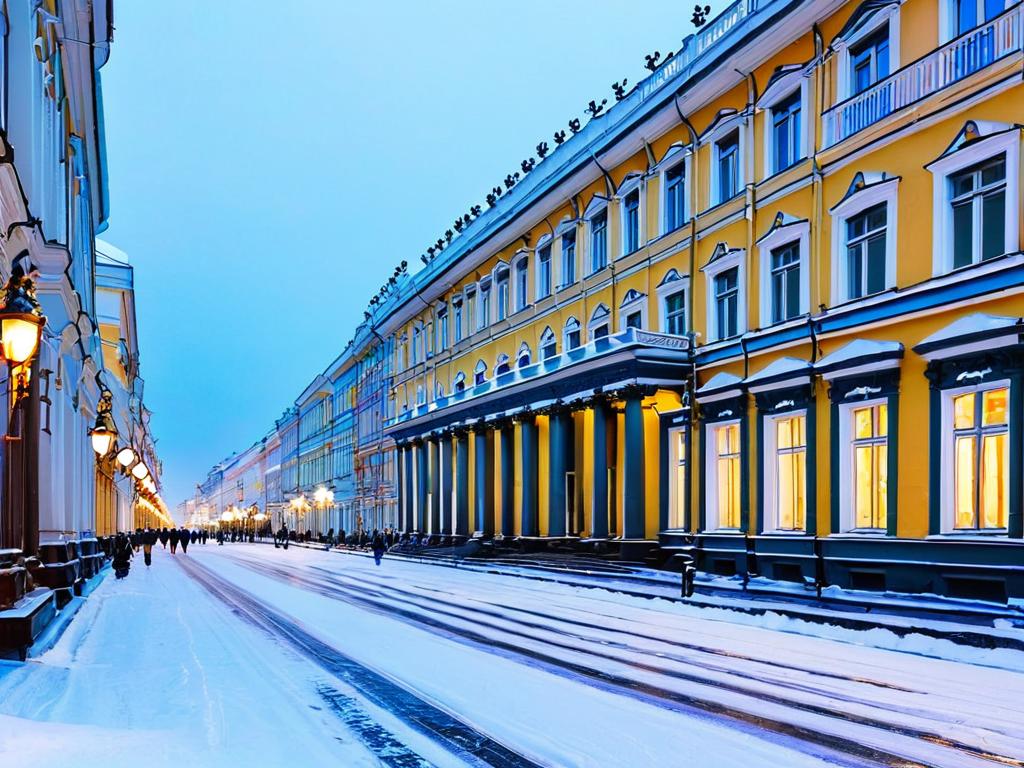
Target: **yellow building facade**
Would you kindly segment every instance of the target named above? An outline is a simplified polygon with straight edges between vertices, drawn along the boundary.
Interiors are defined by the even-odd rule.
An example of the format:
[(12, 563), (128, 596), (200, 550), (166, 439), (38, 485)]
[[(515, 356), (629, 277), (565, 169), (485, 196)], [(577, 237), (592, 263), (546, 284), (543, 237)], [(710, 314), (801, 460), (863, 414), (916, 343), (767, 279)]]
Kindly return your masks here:
[(685, 553), (707, 572), (849, 588), (886, 589), (1000, 599), (1024, 596), (1024, 265), (1020, 179), (1024, 104), (1022, 3), (915, 0), (888, 3), (780, 2), (733, 4), (644, 81), (536, 164), (429, 260), (378, 328), (393, 356), (392, 397), (402, 528), (438, 537), (500, 536), (528, 548), (552, 540), (661, 564)]

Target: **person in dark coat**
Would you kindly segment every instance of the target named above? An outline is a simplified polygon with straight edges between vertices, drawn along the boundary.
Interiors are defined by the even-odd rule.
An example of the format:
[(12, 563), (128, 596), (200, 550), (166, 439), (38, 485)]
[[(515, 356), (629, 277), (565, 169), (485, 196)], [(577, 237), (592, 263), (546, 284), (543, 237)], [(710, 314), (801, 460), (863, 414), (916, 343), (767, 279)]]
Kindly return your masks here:
[(375, 561), (377, 566), (379, 566), (386, 549), (384, 537), (379, 531), (374, 534), (372, 541), (372, 548)]
[(129, 539), (135, 553), (139, 552), (142, 542), (142, 529), (138, 527), (135, 531), (129, 534)]
[(201, 532), (201, 540), (203, 545), (207, 544), (208, 535), (208, 531), (204, 528)]
[(287, 551), (289, 544), (289, 532), (286, 524), (282, 524), (281, 532), (281, 536), (283, 543), (283, 548)]
[(222, 546), (224, 542), (224, 533), (222, 529), (218, 529), (216, 535), (216, 539), (219, 546)]
[(131, 540), (123, 532), (119, 532), (115, 538), (113, 550), (113, 566), (116, 578), (119, 580), (127, 576), (130, 569), (130, 561), (134, 554)]
[(199, 534), (197, 530), (192, 530), (190, 533), (190, 544), (196, 544), (199, 537)]
[(176, 553), (180, 537), (180, 534), (177, 528), (171, 528), (169, 531), (169, 538), (171, 551), (172, 555)]
[(165, 550), (167, 547), (169, 537), (169, 533), (167, 528), (163, 527), (159, 534), (159, 539)]
[(142, 545), (144, 556), (144, 562), (147, 567), (151, 566), (152, 558), (152, 550), (158, 540), (157, 532), (147, 526), (142, 535)]
[(183, 527), (179, 533), (179, 539), (183, 554), (187, 553), (187, 549), (190, 542), (190, 533), (187, 529)]

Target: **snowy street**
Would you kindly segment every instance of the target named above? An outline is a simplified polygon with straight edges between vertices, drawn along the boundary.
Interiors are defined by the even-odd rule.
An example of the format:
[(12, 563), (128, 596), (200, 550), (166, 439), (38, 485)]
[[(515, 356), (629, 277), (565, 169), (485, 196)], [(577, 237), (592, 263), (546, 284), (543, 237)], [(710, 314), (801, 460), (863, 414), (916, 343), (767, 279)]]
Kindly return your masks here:
[(52, 650), (24, 666), (0, 661), (0, 762), (66, 766), (70, 755), (95, 750), (97, 765), (165, 765), (614, 766), (681, 765), (720, 768), (735, 766), (1024, 766), (1024, 737), (1019, 703), (1024, 699), (1024, 661), (1014, 652), (993, 653), (988, 667), (959, 660), (953, 645), (946, 660), (882, 649), (867, 632), (836, 630), (827, 638), (736, 622), (714, 611), (589, 589), (386, 558), (379, 569), (370, 558), (304, 549), (239, 545), (195, 547), (173, 558), (158, 547), (151, 570), (138, 559), (123, 583), (108, 575)]

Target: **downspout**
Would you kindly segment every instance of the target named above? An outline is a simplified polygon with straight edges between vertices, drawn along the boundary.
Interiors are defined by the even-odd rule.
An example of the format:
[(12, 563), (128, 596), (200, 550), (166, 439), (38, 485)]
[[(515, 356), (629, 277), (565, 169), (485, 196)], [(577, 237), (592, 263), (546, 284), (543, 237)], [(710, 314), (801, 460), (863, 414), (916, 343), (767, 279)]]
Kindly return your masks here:
[[(815, 117), (812, 138), (812, 174), (814, 239), (810, 244), (811, 252), (808, 259), (810, 273), (808, 277), (809, 285), (815, 287), (815, 295), (810, 298), (808, 325), (811, 342), (810, 362), (814, 365), (818, 361), (819, 347), (813, 307), (817, 299), (819, 311), (825, 309), (821, 263), (821, 225), (823, 217), (823, 204), (822, 175), (818, 160), (821, 142), (821, 117), (824, 112), (824, 71), (823, 62), (824, 40), (817, 22), (812, 27), (815, 57)], [(821, 599), (822, 590), (826, 579), (820, 531), (816, 520), (813, 547), (815, 567), (815, 588), (817, 599)], [(817, 380), (812, 370), (811, 383), (811, 408), (817, 409)], [(815, 448), (816, 464), (820, 453)], [(815, 516), (819, 513), (815, 499)], [(813, 437), (817, 443), (817, 434)]]

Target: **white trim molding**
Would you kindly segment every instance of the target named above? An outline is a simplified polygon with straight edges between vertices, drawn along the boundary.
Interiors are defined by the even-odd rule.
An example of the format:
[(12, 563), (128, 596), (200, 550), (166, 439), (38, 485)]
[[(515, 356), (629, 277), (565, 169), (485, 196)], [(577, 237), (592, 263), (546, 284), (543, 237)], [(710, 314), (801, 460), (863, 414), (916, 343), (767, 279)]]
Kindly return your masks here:
[(722, 340), (729, 337), (722, 336), (718, 327), (715, 306), (714, 281), (717, 276), (728, 269), (737, 267), (737, 284), (738, 288), (737, 311), (737, 336), (747, 331), (747, 297), (745, 249), (729, 249), (725, 243), (719, 243), (712, 258), (701, 270), (705, 274), (706, 320), (710, 342)]
[[(757, 241), (760, 281), (759, 321), (762, 328), (777, 324), (772, 320), (771, 261), (772, 251), (794, 242), (798, 243), (800, 280), (799, 312), (797, 316), (808, 314), (810, 302), (809, 277), (809, 235), (810, 229), (808, 220), (799, 220), (781, 213), (776, 216), (770, 229)], [(786, 322), (794, 318), (783, 318), (780, 322)]]
[(832, 263), (830, 283), (830, 302), (834, 305), (853, 300), (848, 291), (848, 268), (846, 256), (847, 237), (846, 232), (848, 220), (881, 203), (886, 204), (886, 231), (885, 235), (886, 263), (886, 290), (897, 286), (897, 265), (898, 187), (901, 177), (886, 177), (884, 173), (880, 174), (857, 172), (845, 196), (828, 211), (831, 216), (831, 243)]
[(885, 24), (888, 24), (888, 36), (889, 62), (887, 76), (901, 67), (900, 46), (900, 10), (901, 0), (894, 0), (891, 4), (873, 11), (867, 11), (863, 19), (854, 24), (854, 28), (844, 37), (834, 40), (831, 46), (837, 55), (837, 103), (853, 96), (850, 78), (850, 49), (874, 33)]

